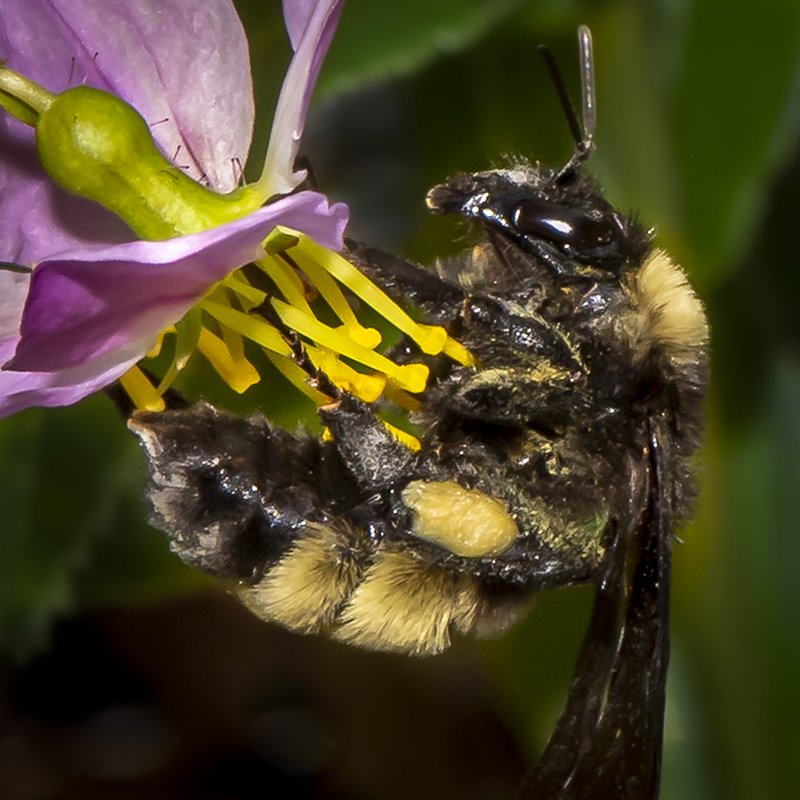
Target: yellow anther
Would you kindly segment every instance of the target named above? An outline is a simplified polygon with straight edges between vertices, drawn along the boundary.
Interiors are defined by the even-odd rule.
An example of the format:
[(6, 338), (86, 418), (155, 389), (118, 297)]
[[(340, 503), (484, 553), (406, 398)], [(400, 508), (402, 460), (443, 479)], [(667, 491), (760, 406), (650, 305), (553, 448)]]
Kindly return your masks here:
[(419, 452), (422, 447), (420, 441), (414, 436), (392, 425), (384, 420), (381, 421), (394, 438), (414, 452)]
[(445, 329), (440, 326), (433, 326), (419, 323), (415, 323), (416, 332), (408, 333), (420, 347), (425, 354), (435, 355), (441, 353), (445, 347), (448, 337)]
[(372, 350), (376, 348), (382, 341), (382, 337), (379, 331), (373, 328), (366, 328), (359, 325), (344, 324), (335, 329), (350, 337), (355, 342), (363, 347)]
[(325, 347), (311, 346), (306, 349), (307, 354), (316, 367), (320, 370), (336, 385), (367, 403), (375, 402), (385, 390), (386, 384), (386, 377), (379, 373), (370, 375), (361, 373), (341, 361), (336, 353)]
[(224, 341), (207, 329), (203, 327), (197, 342), (197, 348), (206, 358), (216, 371), (231, 388), (238, 393), (242, 393), (260, 380), (260, 375), (253, 365), (245, 358), (243, 352), (233, 352)]
[(448, 337), (443, 350), (444, 354), (461, 364), (465, 366), (477, 366), (477, 360), (470, 351), (459, 342), (451, 337)]
[(165, 407), (164, 400), (146, 376), (138, 367), (134, 366), (119, 379), (123, 388), (138, 409), (153, 411), (163, 411)]
[[(381, 419), (381, 423), (385, 426), (392, 436), (414, 452), (419, 452), (421, 449), (421, 443), (416, 437), (401, 430)], [(323, 428), (322, 437), (323, 441), (335, 441), (334, 436), (328, 427)]]

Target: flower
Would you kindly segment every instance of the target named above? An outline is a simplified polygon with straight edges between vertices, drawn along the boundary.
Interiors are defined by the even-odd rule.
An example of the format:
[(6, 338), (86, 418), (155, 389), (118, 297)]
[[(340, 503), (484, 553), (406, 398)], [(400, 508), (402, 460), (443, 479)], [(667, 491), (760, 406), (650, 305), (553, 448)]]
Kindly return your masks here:
[[(7, 67), (0, 67), (0, 102), (18, 118), (0, 117), (6, 128), (0, 130), (0, 216), (3, 224), (0, 260), (36, 266), (30, 277), (14, 272), (0, 273), (6, 291), (0, 315), (0, 417), (32, 405), (68, 405), (119, 378), (137, 407), (162, 409), (162, 395), (197, 349), (235, 391), (242, 392), (261, 377), (245, 356), (243, 338), (256, 342), (285, 376), (320, 405), (330, 399), (307, 381), (309, 371), (322, 371), (335, 384), (370, 402), (383, 393), (410, 409), (415, 402), (404, 393), (424, 390), (429, 369), (421, 364), (398, 365), (374, 351), (382, 336), (360, 324), (339, 287), (343, 284), (431, 354), (443, 352), (466, 364), (472, 357), (441, 328), (416, 323), (339, 254), (348, 209), (313, 191), (295, 191), (306, 175), (293, 169), (311, 93), (338, 20), (344, 0), (284, 0), (284, 14), (295, 53), (281, 91), (261, 178), (254, 184), (237, 188), (252, 127), (253, 109), (246, 45), (240, 22), (228, 0), (129, 3), (94, 0), (10, 0), (0, 17), (0, 44), (9, 55)], [(160, 347), (165, 334), (171, 334), (172, 362), (156, 387), (135, 364)], [(306, 280), (343, 324), (334, 329), (320, 322), (309, 305)], [(271, 296), (237, 268), (253, 261), (283, 297)], [(303, 371), (296, 361), (298, 344), (289, 331), (302, 336)], [(341, 355), (374, 371), (367, 375), (340, 360)], [(65, 195), (56, 184), (101, 204)], [(170, 163), (154, 147), (152, 139), (173, 156)], [(36, 126), (36, 152), (31, 131), (18, 120)], [(125, 229), (108, 209), (122, 217), (132, 230)], [(266, 320), (263, 310), (270, 307), (275, 326)], [(149, 124), (119, 97), (141, 110)]]
[[(178, 321), (215, 284), (237, 268), (263, 255), (262, 243), (278, 224), (305, 233), (326, 247), (340, 249), (348, 212), (342, 204), (330, 205), (324, 196), (310, 191), (283, 197), (225, 224), (166, 241), (136, 241), (133, 232), (103, 207), (59, 189), (39, 164), (32, 129), (6, 114), (0, 114), (0, 261), (36, 265), (32, 275), (0, 271), (0, 364), (14, 358), (0, 374), (0, 416), (31, 406), (70, 404), (121, 376), (148, 352), (162, 331)], [(55, 92), (83, 83), (115, 93), (137, 108), (148, 121), (155, 141), (191, 176), (222, 192), (235, 189), (250, 141), (254, 113), (247, 46), (242, 26), (229, 0), (154, 0), (132, 4), (119, 0), (7, 0), (0, 14), (0, 53), (8, 67)], [(304, 177), (292, 170), (312, 87), (337, 23), (343, 0), (287, 1), (284, 6), (295, 53), (277, 112), (264, 174), (253, 190), (261, 203), (275, 193), (292, 191)]]

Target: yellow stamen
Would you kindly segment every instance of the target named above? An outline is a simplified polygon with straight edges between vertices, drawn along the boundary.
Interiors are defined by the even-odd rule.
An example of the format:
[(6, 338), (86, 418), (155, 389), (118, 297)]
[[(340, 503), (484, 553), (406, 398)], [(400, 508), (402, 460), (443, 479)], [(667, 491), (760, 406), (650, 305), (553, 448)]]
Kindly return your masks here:
[[(361, 324), (349, 303), (343, 287), (350, 290), (428, 354), (444, 354), (463, 365), (474, 365), (477, 361), (465, 347), (447, 335), (442, 327), (419, 324), (339, 254), (318, 245), (305, 235), (278, 226), (263, 243), (265, 256), (255, 264), (271, 279), (283, 300), (252, 284), (240, 269), (210, 289), (206, 297), (177, 324), (163, 333), (150, 356), (159, 356), (165, 332), (176, 333), (174, 357), (156, 390), (141, 373), (131, 371), (122, 384), (137, 393), (134, 402), (141, 407), (157, 407), (163, 404), (160, 398), (182, 370), (195, 350), (199, 350), (225, 381), (240, 394), (261, 378), (245, 355), (243, 337), (260, 344), (275, 367), (318, 406), (332, 400), (310, 382), (307, 372), (295, 362), (293, 349), (282, 327), (271, 324), (256, 310), (269, 300), (284, 325), (305, 339), (304, 348), (311, 363), (335, 385), (371, 404), (382, 396), (406, 411), (419, 411), (422, 403), (412, 395), (425, 390), (429, 374), (428, 366), (418, 363), (399, 365), (374, 350), (381, 342), (381, 332)], [(318, 320), (309, 303), (317, 291), (342, 324), (330, 327)], [(412, 449), (419, 449), (418, 439), (398, 431), (397, 438)], [(209, 330), (204, 322), (204, 312), (216, 321)], [(339, 358), (355, 361), (357, 369)], [(373, 371), (366, 375), (359, 364)]]
[(229, 347), (226, 342), (219, 338), (206, 328), (202, 328), (197, 343), (197, 349), (202, 353), (217, 372), (237, 393), (242, 393), (260, 380), (260, 375), (253, 365), (244, 356), (243, 348), (238, 352)]
[(397, 328), (414, 340), (425, 353), (433, 355), (441, 353), (448, 338), (445, 330), (438, 326), (423, 325), (416, 322), (371, 281), (340, 255), (323, 247), (304, 235), (298, 234), (300, 242), (297, 251), (305, 254), (316, 263), (321, 265), (328, 272)]
[(298, 248), (292, 254), (298, 265), (305, 273), (337, 316), (343, 323), (343, 327), (348, 335), (359, 344), (369, 349), (373, 349), (381, 343), (382, 339), (380, 332), (373, 328), (366, 328), (360, 324), (341, 290), (328, 272), (319, 264)]
[(331, 380), (336, 385), (367, 403), (375, 402), (380, 396), (386, 387), (386, 377), (379, 373), (369, 375), (361, 373), (341, 361), (333, 351), (326, 347), (312, 346), (306, 348), (306, 352), (313, 364)]
[(220, 322), (245, 337), (278, 354), (291, 357), (292, 352), (288, 344), (274, 327), (262, 319), (231, 308), (207, 298), (201, 301), (200, 307)]
[(146, 357), (153, 359), (157, 357), (160, 353), (162, 349), (163, 345), (164, 338), (167, 333), (174, 331), (174, 327), (171, 329), (165, 330), (159, 334), (156, 342), (152, 349), (147, 353)]
[(224, 285), (238, 297), (248, 311), (262, 304), (265, 300), (267, 296), (265, 292), (254, 287), (244, 278), (240, 271), (236, 271), (230, 275), (224, 280)]
[(164, 400), (146, 376), (138, 367), (134, 366), (119, 379), (123, 388), (138, 409), (153, 411), (163, 411), (165, 407)]
[(306, 299), (303, 284), (296, 272), (281, 258), (274, 256), (270, 256), (257, 262), (258, 266), (263, 269), (275, 284), (288, 303), (310, 315), (313, 313), (310, 308)]
[[(381, 418), (381, 422), (393, 436), (396, 439), (414, 452), (419, 452), (421, 449), (421, 443), (417, 438), (410, 434), (397, 428)], [(334, 436), (328, 427), (323, 428), (322, 437), (323, 441), (335, 441)]]
[(202, 316), (199, 308), (195, 307), (189, 311), (179, 323), (172, 328), (176, 332), (173, 357), (169, 367), (163, 376), (158, 386), (158, 393), (163, 395), (172, 384), (179, 373), (185, 368), (196, 349), (197, 343), (202, 327)]
[(308, 376), (304, 370), (290, 358), (265, 350), (264, 352), (275, 367), (297, 388), (307, 396), (318, 406), (323, 405), (331, 401), (331, 398), (312, 386), (308, 382)]
[(396, 405), (411, 412), (418, 412), (422, 407), (421, 402), (411, 395), (398, 388), (391, 383), (387, 383), (383, 393), (385, 397)]
[(299, 242), (299, 234), (291, 229), (281, 226), (277, 226), (269, 235), (263, 243), (263, 248), (268, 255), (276, 255), (292, 247), (296, 246)]
[(357, 344), (344, 334), (323, 324), (314, 317), (273, 297), (271, 302), (284, 324), (302, 335), (362, 364), (383, 373), (394, 380), (400, 387), (416, 393), (424, 391), (429, 373), (428, 367), (421, 364), (398, 365), (383, 356)]
[(414, 436), (392, 425), (384, 420), (381, 421), (387, 429), (396, 439), (414, 452), (419, 452), (422, 448), (420, 441)]
[(444, 354), (461, 364), (465, 366), (477, 366), (477, 360), (472, 353), (459, 342), (451, 337), (448, 337), (443, 350)]

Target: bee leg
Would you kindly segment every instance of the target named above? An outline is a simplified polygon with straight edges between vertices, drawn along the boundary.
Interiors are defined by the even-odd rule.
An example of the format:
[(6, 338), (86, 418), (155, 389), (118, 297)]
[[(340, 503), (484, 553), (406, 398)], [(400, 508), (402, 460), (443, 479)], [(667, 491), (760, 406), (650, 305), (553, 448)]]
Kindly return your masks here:
[(507, 367), (481, 370), (465, 380), (451, 398), (452, 408), (465, 417), (498, 424), (520, 424), (534, 425), (539, 429), (553, 431), (569, 423), (574, 415), (572, 400), (576, 390), (571, 374), (565, 370), (559, 370), (547, 363), (547, 369)]
[(387, 488), (409, 477), (414, 456), (411, 450), (396, 439), (384, 424), (367, 405), (350, 394), (342, 393), (338, 401), (318, 408), (318, 414), (331, 433), (340, 455), (356, 482), (363, 491), (375, 492)]
[[(523, 347), (531, 356), (548, 360), (557, 368), (577, 373), (585, 369), (577, 352), (566, 337), (554, 326), (532, 315), (523, 316), (509, 313), (501, 303), (489, 296), (476, 295), (467, 298), (462, 307), (461, 316), (463, 329), (460, 339), (465, 346), (476, 354), (479, 359), (498, 361), (497, 356), (507, 350), (509, 354), (518, 353)], [(491, 350), (484, 353), (487, 341)]]
[[(344, 256), (350, 261), (365, 275), (377, 284), (399, 303), (420, 306), (436, 316), (442, 316), (446, 310), (448, 316), (452, 316), (452, 311), (459, 308), (465, 299), (465, 294), (461, 288), (444, 280), (425, 268), (397, 256), (352, 240), (346, 240)], [(431, 322), (440, 322), (437, 318)]]

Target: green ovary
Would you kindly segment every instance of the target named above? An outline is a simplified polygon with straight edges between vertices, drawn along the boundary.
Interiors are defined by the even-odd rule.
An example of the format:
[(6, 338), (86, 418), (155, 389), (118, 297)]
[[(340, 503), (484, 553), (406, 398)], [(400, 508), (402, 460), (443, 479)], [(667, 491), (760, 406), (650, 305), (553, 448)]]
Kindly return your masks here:
[(155, 145), (146, 122), (133, 108), (119, 98), (103, 91), (84, 86), (69, 90), (55, 97), (51, 104), (40, 113), (36, 128), (36, 139), (41, 162), (48, 174), (68, 191), (96, 201), (119, 216), (143, 239), (160, 240), (202, 231), (244, 216), (259, 207), (260, 203), (253, 193), (242, 187), (227, 195), (219, 195), (191, 179), (166, 160)]

